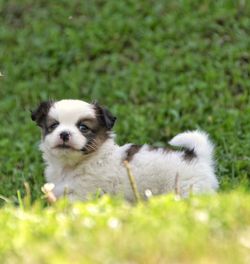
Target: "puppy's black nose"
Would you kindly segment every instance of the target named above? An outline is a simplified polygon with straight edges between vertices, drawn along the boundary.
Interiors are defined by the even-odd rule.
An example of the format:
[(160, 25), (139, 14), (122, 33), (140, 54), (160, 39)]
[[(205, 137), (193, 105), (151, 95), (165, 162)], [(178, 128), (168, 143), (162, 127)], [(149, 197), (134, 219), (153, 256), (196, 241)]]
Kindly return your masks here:
[(70, 133), (65, 131), (64, 131), (60, 133), (60, 138), (65, 142), (69, 141), (70, 135)]

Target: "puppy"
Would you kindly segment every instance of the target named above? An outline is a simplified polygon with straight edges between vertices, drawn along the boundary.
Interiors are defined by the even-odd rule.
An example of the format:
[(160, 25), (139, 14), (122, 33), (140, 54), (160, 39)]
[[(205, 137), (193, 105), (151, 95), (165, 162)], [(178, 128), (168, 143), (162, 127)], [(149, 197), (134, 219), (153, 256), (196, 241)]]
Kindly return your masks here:
[(145, 191), (150, 190), (154, 195), (172, 192), (176, 189), (183, 198), (190, 193), (211, 193), (217, 189), (218, 183), (214, 171), (213, 146), (206, 133), (200, 131), (186, 132), (178, 135), (171, 140), (169, 144), (180, 149), (164, 148), (157, 148), (146, 145), (127, 144), (120, 146), (115, 143), (115, 136), (112, 131), (116, 118), (106, 109), (95, 103), (91, 104), (80, 100), (62, 100), (54, 102), (50, 101), (41, 103), (36, 110), (32, 112), (31, 117), (42, 130), (42, 138), (40, 146), (46, 166), (45, 173), (46, 180), (55, 184), (54, 192), (57, 198), (66, 194), (70, 200), (85, 200), (92, 194), (98, 192), (114, 195), (123, 195), (129, 202), (134, 200), (134, 194), (130, 184), (124, 162), (128, 161), (132, 170), (140, 196), (146, 198)]

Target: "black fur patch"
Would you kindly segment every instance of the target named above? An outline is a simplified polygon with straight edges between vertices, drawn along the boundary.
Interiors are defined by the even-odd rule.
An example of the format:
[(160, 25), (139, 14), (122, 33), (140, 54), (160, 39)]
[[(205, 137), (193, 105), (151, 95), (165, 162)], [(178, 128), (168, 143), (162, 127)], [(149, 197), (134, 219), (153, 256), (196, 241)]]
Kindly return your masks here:
[(160, 147), (148, 146), (148, 150), (151, 151), (163, 150), (161, 151), (167, 153), (176, 151), (183, 152), (183, 159), (186, 161), (191, 161), (195, 158), (197, 157), (195, 152), (194, 149), (190, 149), (192, 150), (182, 147), (178, 147), (170, 145), (166, 146), (168, 147)]
[(174, 150), (168, 147), (160, 147), (152, 146), (148, 146), (148, 150), (150, 151), (154, 151), (161, 150), (163, 152), (167, 152), (165, 153), (170, 152)]
[(96, 102), (93, 103), (95, 109), (97, 120), (99, 121), (100, 125), (104, 127), (108, 130), (111, 130), (113, 127), (115, 123), (116, 119), (109, 110), (101, 106)]
[(189, 150), (191, 149), (185, 149), (183, 157), (185, 159), (183, 160), (190, 161), (197, 157), (195, 152), (194, 149)]
[(41, 102), (39, 106), (33, 111), (31, 111), (31, 118), (42, 130), (42, 134), (43, 138), (48, 134), (50, 133), (47, 122), (48, 121), (47, 119), (48, 113), (50, 109), (53, 104), (53, 101), (43, 101), (45, 102)]
[(41, 102), (39, 106), (33, 111), (31, 111), (31, 118), (39, 127), (44, 128), (46, 123), (46, 118), (48, 114), (49, 110), (51, 107), (53, 103), (52, 101), (43, 101), (45, 102)]
[(134, 145), (136, 144), (132, 145), (127, 149), (126, 154), (125, 161), (126, 159), (129, 163), (133, 158), (133, 156), (137, 153), (138, 153), (142, 146), (140, 145)]

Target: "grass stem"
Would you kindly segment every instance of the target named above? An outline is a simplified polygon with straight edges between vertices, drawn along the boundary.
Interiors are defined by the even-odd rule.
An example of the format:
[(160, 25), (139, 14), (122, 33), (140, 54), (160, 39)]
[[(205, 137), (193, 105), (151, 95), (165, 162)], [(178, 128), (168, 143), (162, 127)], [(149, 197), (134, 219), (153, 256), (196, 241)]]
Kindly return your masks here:
[(138, 202), (142, 199), (140, 199), (140, 194), (139, 194), (135, 179), (130, 166), (128, 161), (126, 160), (125, 159), (124, 164), (126, 168), (127, 172), (131, 187), (135, 197), (136, 202)]

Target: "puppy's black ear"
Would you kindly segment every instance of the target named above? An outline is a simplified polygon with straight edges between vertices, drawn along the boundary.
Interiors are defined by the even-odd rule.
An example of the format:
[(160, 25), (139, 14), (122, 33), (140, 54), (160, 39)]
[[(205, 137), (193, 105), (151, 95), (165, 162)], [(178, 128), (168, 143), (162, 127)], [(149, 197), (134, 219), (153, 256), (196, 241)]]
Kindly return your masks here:
[(98, 101), (94, 101), (93, 104), (95, 108), (97, 119), (100, 121), (101, 125), (105, 127), (109, 130), (111, 130), (115, 123), (116, 119), (109, 110), (101, 106), (96, 102)]
[(43, 125), (44, 123), (50, 108), (52, 106), (53, 102), (51, 101), (44, 101), (40, 103), (40, 104), (35, 110), (31, 111), (31, 119), (35, 122), (36, 122), (39, 127), (43, 127)]

